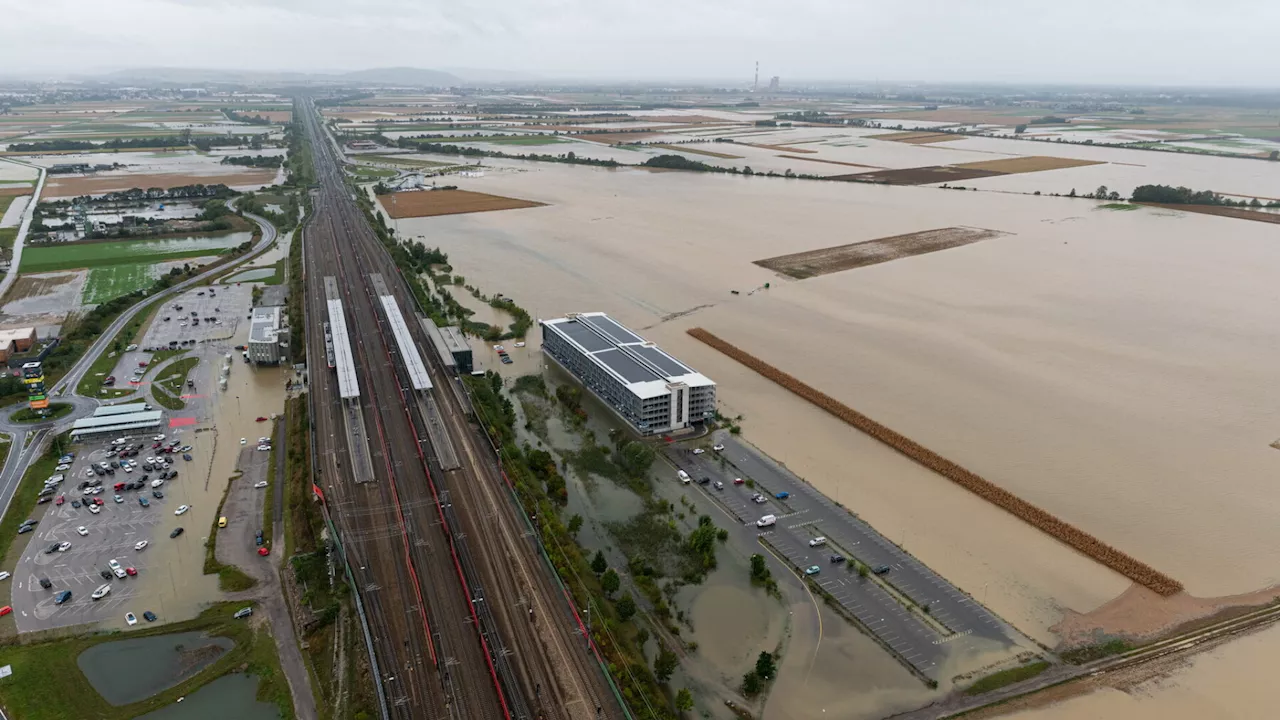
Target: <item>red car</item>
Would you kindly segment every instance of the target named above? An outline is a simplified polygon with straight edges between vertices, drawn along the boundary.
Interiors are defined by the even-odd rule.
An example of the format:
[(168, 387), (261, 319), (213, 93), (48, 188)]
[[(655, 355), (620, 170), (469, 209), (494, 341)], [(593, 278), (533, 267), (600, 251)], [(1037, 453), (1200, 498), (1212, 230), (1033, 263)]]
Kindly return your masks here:
[(65, 501), (65, 495), (59, 495), (54, 504), (59, 506), (62, 505)]
[(118, 492), (123, 490), (125, 486), (125, 482), (120, 482), (113, 485), (114, 489), (114, 490)]
[(128, 576), (136, 576), (137, 572), (135, 568), (131, 567), (126, 567), (125, 571)]
[(110, 386), (115, 384), (116, 380), (115, 376), (108, 376), (103, 382), (104, 385)]
[(141, 361), (138, 363), (138, 367), (143, 368), (147, 367), (149, 363), (145, 361)]
[(161, 442), (157, 442), (152, 445), (152, 449), (156, 449), (160, 447), (161, 446)]
[(92, 498), (92, 502), (97, 505), (100, 506), (104, 505), (104, 501), (99, 497)]
[(269, 555), (269, 549), (265, 546), (259, 548), (257, 552), (261, 556), (265, 556)]
[(10, 614), (12, 611), (12, 606), (5, 606), (0, 609), (0, 617)]

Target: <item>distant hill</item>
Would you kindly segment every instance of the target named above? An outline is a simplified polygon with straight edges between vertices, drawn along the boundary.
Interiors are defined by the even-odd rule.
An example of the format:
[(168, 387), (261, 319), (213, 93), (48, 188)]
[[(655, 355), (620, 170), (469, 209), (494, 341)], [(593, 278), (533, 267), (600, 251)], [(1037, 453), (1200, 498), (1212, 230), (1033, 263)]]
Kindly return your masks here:
[(218, 83), (239, 84), (292, 83), (323, 83), (444, 87), (459, 85), (468, 81), (457, 75), (436, 70), (406, 67), (378, 68), (346, 72), (324, 72), (262, 71), (188, 68), (159, 68), (133, 68), (113, 71), (93, 76), (81, 76), (86, 79), (141, 83), (152, 82), (183, 84)]

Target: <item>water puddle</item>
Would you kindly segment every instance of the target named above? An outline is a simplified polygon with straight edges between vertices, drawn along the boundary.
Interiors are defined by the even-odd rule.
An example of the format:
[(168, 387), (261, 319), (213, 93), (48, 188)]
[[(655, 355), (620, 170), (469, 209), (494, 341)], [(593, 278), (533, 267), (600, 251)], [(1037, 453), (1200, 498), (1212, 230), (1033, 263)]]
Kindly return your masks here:
[(224, 676), (206, 685), (180, 702), (138, 717), (136, 720), (224, 720), (229, 717), (238, 720), (277, 720), (279, 713), (275, 705), (256, 700), (258, 680), (251, 675), (237, 673)]

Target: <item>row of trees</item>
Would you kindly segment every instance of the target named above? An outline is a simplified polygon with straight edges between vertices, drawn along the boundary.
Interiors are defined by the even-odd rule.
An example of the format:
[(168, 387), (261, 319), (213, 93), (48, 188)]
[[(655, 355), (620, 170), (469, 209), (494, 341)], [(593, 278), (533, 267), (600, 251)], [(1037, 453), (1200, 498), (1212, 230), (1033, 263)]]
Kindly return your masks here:
[(224, 156), (221, 161), (221, 164), (225, 164), (259, 168), (280, 168), (284, 162), (284, 157), (280, 156), (262, 155), (254, 156), (246, 155), (244, 156)]

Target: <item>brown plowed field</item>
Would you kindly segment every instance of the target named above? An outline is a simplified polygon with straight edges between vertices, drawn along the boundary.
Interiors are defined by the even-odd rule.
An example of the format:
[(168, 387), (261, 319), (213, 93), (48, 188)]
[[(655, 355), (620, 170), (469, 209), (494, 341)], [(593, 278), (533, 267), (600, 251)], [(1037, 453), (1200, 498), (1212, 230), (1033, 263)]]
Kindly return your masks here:
[(922, 131), (906, 131), (870, 136), (870, 139), (915, 144), (927, 144), (950, 141), (962, 138), (962, 136), (945, 133)]
[(779, 157), (790, 159), (802, 160), (811, 162), (815, 162), (838, 165), (853, 167), (858, 167), (872, 169), (884, 169), (879, 166), (872, 166), (863, 164), (816, 158), (810, 158), (793, 155), (781, 154)]
[(1105, 162), (1060, 157), (1040, 156), (1027, 156), (957, 164), (950, 166), (956, 168), (991, 171), (1002, 174), (1013, 174), (1061, 169), (1100, 164)]
[(919, 185), (946, 182), (953, 182), (1006, 174), (999, 172), (975, 169), (962, 169), (950, 166), (927, 166), (915, 168), (894, 169), (847, 175), (834, 176), (829, 179), (882, 183), (893, 185)]
[(1172, 204), (1150, 203), (1138, 203), (1147, 206), (1205, 214), (1276, 224), (1280, 224), (1280, 214), (1253, 210), (1245, 208), (1209, 205)]
[(542, 203), (462, 190), (437, 190), (433, 191), (411, 191), (379, 196), (382, 205), (393, 218), (424, 217), (538, 207), (545, 205)]
[(701, 328), (691, 328), (687, 332), (692, 336), (827, 412), (858, 430), (898, 451), (910, 459), (948, 479), (1071, 547), (1134, 581), (1164, 596), (1174, 595), (1184, 589), (1181, 583), (1076, 527), (1058, 518), (857, 411)]
[(19, 196), (33, 193), (33, 187), (28, 186), (26, 187), (14, 187), (0, 188), (0, 196)]
[(739, 159), (743, 156), (698, 149), (685, 145), (658, 144), (653, 144), (652, 147), (657, 147), (670, 150), (726, 159)]
[(803, 279), (881, 263), (961, 246), (1000, 236), (1002, 232), (980, 228), (950, 227), (875, 239), (867, 241), (779, 256), (754, 262), (758, 265), (798, 279)]
[(72, 197), (138, 188), (169, 188), (197, 184), (223, 184), (228, 186), (265, 185), (273, 182), (277, 174), (276, 170), (251, 170), (237, 173), (209, 175), (173, 174), (146, 174), (76, 177), (65, 177), (47, 181), (43, 197)]
[(759, 143), (739, 143), (749, 146), (783, 152), (796, 153), (813, 154), (819, 152), (812, 150), (782, 145), (775, 145)]

